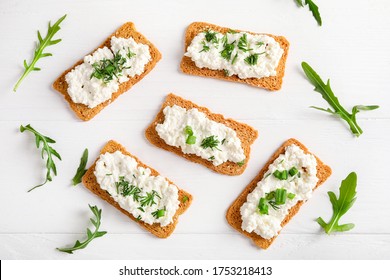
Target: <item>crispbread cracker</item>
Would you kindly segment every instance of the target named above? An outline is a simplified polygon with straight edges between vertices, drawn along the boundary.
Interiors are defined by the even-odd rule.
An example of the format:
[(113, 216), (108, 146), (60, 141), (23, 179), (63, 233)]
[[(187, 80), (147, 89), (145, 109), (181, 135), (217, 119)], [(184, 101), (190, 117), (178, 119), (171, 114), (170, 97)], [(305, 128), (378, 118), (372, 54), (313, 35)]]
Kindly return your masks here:
[[(236, 75), (226, 76), (223, 70), (213, 70), (206, 68), (198, 68), (191, 58), (186, 56), (183, 56), (180, 66), (182, 72), (193, 75), (215, 78), (230, 81), (244, 83), (253, 86), (267, 89), (273, 91), (281, 89), (289, 47), (289, 43), (285, 37), (281, 36), (277, 36), (269, 34), (265, 34), (275, 39), (284, 50), (284, 52), (277, 68), (277, 75), (275, 76), (260, 78), (251, 78), (241, 79)], [(211, 29), (221, 33), (225, 33), (232, 29), (228, 28), (222, 27), (213, 24), (202, 22), (195, 22), (190, 24), (186, 31), (185, 38), (185, 47), (184, 51), (186, 52), (194, 37), (201, 32)], [(251, 34), (256, 35), (256, 33), (244, 31)], [(233, 30), (239, 32), (243, 32), (240, 30)]]
[[(238, 175), (243, 173), (246, 167), (250, 157), (250, 145), (258, 138), (258, 131), (248, 125), (241, 123), (229, 118), (227, 120), (222, 114), (215, 114), (205, 107), (201, 107), (191, 102), (171, 93), (167, 97), (156, 117), (149, 127), (146, 129), (145, 134), (146, 138), (154, 145), (158, 147), (172, 152), (189, 160), (203, 165), (219, 173), (229, 175)], [(165, 118), (163, 110), (166, 106), (172, 106), (177, 105), (186, 109), (190, 109), (195, 108), (206, 115), (209, 119), (223, 124), (232, 129), (236, 132), (238, 137), (241, 141), (245, 156), (246, 156), (245, 162), (241, 167), (236, 163), (228, 161), (215, 167), (212, 162), (202, 158), (194, 154), (184, 154), (181, 149), (181, 148), (168, 145), (164, 140), (160, 138), (156, 130), (156, 124), (163, 123)]]
[[(175, 228), (178, 221), (179, 215), (185, 212), (190, 205), (192, 201), (192, 195), (188, 193), (183, 190), (179, 189), (179, 198), (180, 204), (178, 209), (173, 218), (173, 222), (166, 226), (162, 227), (157, 223), (152, 224), (152, 225), (144, 223), (143, 221), (139, 221), (131, 214), (122, 208), (120, 206), (106, 191), (101, 188), (97, 182), (96, 178), (94, 174), (95, 166), (98, 159), (96, 159), (95, 163), (89, 168), (83, 177), (82, 181), (85, 187), (95, 194), (109, 203), (131, 219), (136, 222), (148, 231), (160, 238), (166, 238), (171, 235)], [(103, 148), (99, 154), (103, 154), (107, 152), (112, 153), (119, 151), (126, 155), (133, 157), (137, 161), (138, 165), (145, 168), (150, 168), (152, 176), (156, 176), (160, 175), (157, 171), (150, 167), (139, 161), (138, 158), (129, 153), (125, 148), (118, 143), (112, 140), (110, 140)], [(166, 178), (166, 179), (170, 184), (174, 184), (170, 180)], [(184, 197), (188, 197), (183, 201)]]
[(131, 22), (127, 22), (118, 29), (103, 42), (99, 47), (94, 50), (91, 54), (99, 48), (110, 47), (111, 45), (110, 41), (112, 36), (127, 38), (132, 37), (136, 42), (148, 45), (151, 57), (151, 60), (145, 65), (144, 72), (140, 75), (136, 75), (135, 77), (131, 77), (128, 81), (120, 84), (117, 92), (113, 93), (110, 99), (92, 108), (80, 103), (74, 103), (67, 92), (68, 85), (65, 79), (66, 74), (79, 65), (83, 63), (83, 60), (78, 61), (77, 63), (63, 73), (53, 84), (53, 88), (62, 94), (72, 109), (80, 119), (87, 121), (91, 119), (99, 113), (104, 108), (116, 99), (117, 97), (125, 92), (147, 75), (155, 66), (157, 62), (161, 59), (161, 55), (157, 48), (141, 34), (135, 30), (135, 25)]
[[(257, 184), (263, 177), (268, 170), (269, 165), (273, 163), (277, 158), (281, 154), (285, 154), (285, 148), (290, 145), (294, 144), (298, 146), (306, 153), (310, 153), (308, 149), (301, 143), (295, 139), (289, 139), (277, 150), (261, 170), (259, 174), (249, 183), (243, 191), (233, 203), (228, 210), (226, 214), (226, 218), (229, 224), (235, 229), (244, 235), (252, 239), (256, 246), (266, 249), (271, 245), (278, 235), (270, 239), (264, 239), (259, 235), (254, 232), (250, 233), (241, 229), (242, 221), (240, 211), (241, 206), (246, 202), (247, 196), (250, 193), (256, 188)], [(331, 175), (332, 171), (330, 167), (324, 164), (319, 158), (315, 156), (317, 161), (317, 177), (319, 180), (317, 184), (314, 189), (315, 189), (327, 180), (327, 178)], [(288, 211), (290, 212), (282, 222), (282, 227), (284, 227), (291, 219), (297, 213), (304, 202), (300, 201)]]

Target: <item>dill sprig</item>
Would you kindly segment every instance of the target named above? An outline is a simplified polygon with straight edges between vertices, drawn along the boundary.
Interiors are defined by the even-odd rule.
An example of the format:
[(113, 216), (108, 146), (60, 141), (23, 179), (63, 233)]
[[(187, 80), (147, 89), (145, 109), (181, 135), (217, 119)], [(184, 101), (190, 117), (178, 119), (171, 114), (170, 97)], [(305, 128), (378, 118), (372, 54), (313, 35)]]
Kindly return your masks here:
[(245, 32), (240, 38), (237, 46), (238, 46), (239, 49), (245, 52), (247, 52), (252, 50), (254, 50), (249, 48), (249, 44), (247, 40), (247, 35)]
[(154, 201), (155, 197), (157, 197), (161, 199), (160, 195), (154, 190), (151, 191), (153, 192), (148, 192), (147, 191), (146, 196), (143, 196), (140, 201), (141, 207), (147, 206), (151, 206), (157, 203)]
[(50, 22), (49, 22), (47, 34), (45, 38), (42, 38), (40, 31), (37, 32), (38, 42), (35, 49), (34, 54), (33, 60), (28, 65), (25, 59), (23, 63), (25, 68), (24, 72), (14, 87), (13, 91), (16, 92), (19, 86), (26, 76), (32, 71), (40, 71), (40, 68), (35, 67), (35, 65), (39, 59), (45, 57), (52, 56), (52, 53), (43, 53), (44, 49), (49, 46), (57, 44), (62, 41), (60, 39), (52, 40), (53, 36), (60, 30), (60, 26), (61, 22), (65, 19), (67, 15), (65, 15), (56, 21), (52, 27)]
[(248, 65), (252, 65), (252, 66), (257, 64), (258, 63), (258, 59), (260, 55), (264, 54), (266, 52), (261, 52), (263, 53), (255, 53), (251, 55), (250, 55), (246, 58), (244, 60)]
[(118, 50), (118, 52), (114, 55), (113, 59), (109, 59), (105, 58), (103, 59), (98, 62), (93, 63), (92, 66), (94, 69), (93, 73), (92, 73), (90, 78), (92, 79), (94, 77), (101, 80), (106, 84), (113, 80), (115, 76), (115, 78), (117, 78), (122, 75), (122, 71), (125, 69), (128, 69), (132, 67), (126, 67), (123, 65), (127, 62), (126, 58), (121, 55)]
[(201, 145), (201, 146), (203, 149), (210, 148), (213, 150), (215, 148), (219, 150), (221, 150), (216, 147), (218, 146), (220, 142), (217, 138), (218, 137), (213, 135), (208, 137), (207, 137), (202, 140)]
[(210, 31), (212, 30), (208, 30), (206, 31), (205, 32), (205, 38), (207, 42), (210, 42), (215, 44), (218, 43), (218, 40), (216, 36), (217, 33), (215, 32)]

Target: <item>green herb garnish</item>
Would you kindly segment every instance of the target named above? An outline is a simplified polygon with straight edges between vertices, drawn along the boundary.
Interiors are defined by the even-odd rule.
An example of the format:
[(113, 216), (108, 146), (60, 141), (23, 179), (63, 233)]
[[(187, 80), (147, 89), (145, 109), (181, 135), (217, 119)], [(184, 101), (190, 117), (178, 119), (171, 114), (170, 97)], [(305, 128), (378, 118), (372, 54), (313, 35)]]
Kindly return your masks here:
[(255, 44), (259, 47), (260, 47), (265, 44), (263, 43), (265, 42), (261, 42), (261, 41)]
[(212, 156), (208, 158), (209, 161), (213, 161), (215, 158), (215, 156)]
[(94, 70), (90, 77), (91, 79), (94, 77), (101, 80), (106, 84), (113, 80), (115, 76), (115, 78), (117, 78), (122, 75), (122, 71), (125, 69), (128, 69), (132, 67), (126, 67), (124, 66), (127, 60), (118, 51), (114, 56), (113, 59), (109, 59), (105, 58), (103, 59), (98, 62), (93, 63), (92, 66)]
[(288, 176), (288, 171), (286, 170), (281, 171), (277, 170), (276, 169), (273, 173), (274, 177), (275, 177), (280, 180), (287, 180)]
[(320, 226), (324, 229), (327, 234), (329, 234), (334, 231), (338, 231), (341, 232), (350, 230), (354, 228), (354, 224), (352, 223), (340, 225), (338, 223), (341, 217), (352, 207), (356, 200), (356, 196), (357, 176), (355, 172), (351, 172), (341, 183), (339, 190), (339, 197), (338, 200), (334, 192), (329, 191), (328, 193), (333, 209), (333, 214), (331, 219), (328, 224), (320, 217), (316, 220)]
[(27, 130), (35, 135), (35, 140), (36, 146), (39, 150), (40, 146), (40, 143), (42, 143), (42, 150), (41, 154), (42, 158), (44, 158), (44, 154), (45, 152), (47, 156), (46, 165), (46, 169), (47, 169), (45, 182), (32, 188), (27, 192), (29, 192), (33, 190), (46, 184), (47, 182), (52, 181), (51, 173), (53, 173), (56, 177), (57, 173), (56, 166), (53, 159), (53, 156), (59, 158), (57, 159), (61, 160), (61, 157), (56, 150), (55, 150), (49, 145), (56, 143), (55, 140), (43, 135), (37, 131), (28, 124), (28, 125), (24, 126), (22, 125), (20, 126), (20, 130), (22, 133)]
[[(320, 13), (318, 7), (313, 1), (314, 0), (305, 0), (305, 5), (308, 5), (309, 9), (312, 13), (313, 16), (317, 22), (319, 26), (322, 26), (322, 21)], [(303, 0), (295, 0), (297, 4), (301, 7), (304, 7)]]
[(258, 207), (260, 214), (264, 215), (268, 215), (269, 214), (269, 210), (268, 206), (266, 202), (267, 202), (265, 198), (260, 198), (259, 202)]
[(239, 162), (237, 162), (237, 165), (241, 167), (245, 164), (245, 159)]
[(147, 192), (146, 195), (141, 198), (140, 203), (142, 207), (147, 206), (151, 206), (157, 203), (154, 201), (155, 197), (161, 198), (158, 193), (154, 190), (151, 191), (153, 192)]
[(272, 201), (268, 201), (268, 204), (275, 210), (279, 210), (280, 208), (276, 203), (275, 201), (271, 200)]
[(249, 48), (249, 44), (247, 40), (247, 35), (245, 32), (240, 38), (238, 43), (237, 45), (240, 50), (244, 52), (247, 52), (252, 50), (254, 50)]
[(227, 76), (231, 75), (230, 74), (228, 70), (224, 69), (223, 72), (224, 70), (224, 75)]
[(275, 190), (275, 202), (277, 205), (281, 205), (285, 204), (287, 196), (287, 190), (283, 188), (279, 188)]
[(239, 33), (237, 31), (230, 29), (226, 32), (228, 33), (233, 34)]
[(232, 66), (236, 61), (238, 57), (238, 53), (236, 53), (236, 54), (233, 58), (232, 63), (231, 61)]
[(220, 144), (218, 143), (220, 143), (216, 136), (212, 135), (202, 140), (201, 145), (200, 145), (203, 149), (210, 148), (213, 150), (215, 147), (217, 150), (221, 150), (216, 147)]
[(261, 55), (265, 53), (266, 52), (261, 52), (263, 53), (255, 53), (251, 55), (250, 55), (243, 60), (249, 65), (253, 65), (252, 66), (257, 64), (258, 62), (259, 55)]
[(151, 213), (153, 217), (157, 219), (163, 217), (166, 213), (166, 207), (162, 208), (164, 209), (159, 209)]
[(217, 33), (215, 32), (213, 32), (209, 30), (208, 30), (206, 31), (205, 32), (205, 38), (207, 42), (218, 43), (218, 40), (216, 36)]
[(288, 172), (290, 176), (294, 176), (295, 175), (299, 172), (297, 168), (296, 167), (292, 167)]
[(86, 172), (87, 171), (86, 166), (88, 159), (88, 149), (85, 149), (82, 156), (80, 160), (80, 163), (75, 175), (72, 180), (73, 187), (81, 183), (82, 178)]
[(196, 143), (196, 136), (192, 135), (194, 134), (192, 128), (192, 127), (187, 125), (184, 130), (184, 131), (187, 136), (186, 140), (186, 144), (192, 145)]
[(186, 203), (189, 199), (188, 196), (184, 195), (186, 196), (183, 196), (182, 201), (182, 203)]
[(202, 51), (201, 49), (200, 53), (203, 52), (208, 52), (210, 49), (211, 48), (207, 45), (206, 44), (204, 41), (202, 42), (203, 46)]
[(220, 53), (223, 58), (229, 61), (230, 61), (232, 54), (233, 51), (235, 46), (235, 41), (229, 44), (227, 42), (224, 44), (224, 48)]
[(73, 246), (74, 247), (62, 248), (55, 248), (58, 250), (66, 253), (73, 254), (74, 251), (78, 250), (83, 249), (94, 239), (101, 237), (107, 233), (106, 231), (99, 231), (99, 228), (101, 224), (101, 212), (103, 211), (96, 206), (93, 206), (89, 205), (89, 207), (94, 215), (96, 219), (95, 221), (92, 217), (90, 220), (94, 226), (95, 230), (92, 234), (91, 229), (87, 228), (87, 239), (81, 243), (78, 239)]
[(136, 55), (136, 54), (131, 51), (129, 47), (128, 50), (127, 55), (128, 59), (130, 59)]
[(297, 194), (292, 193), (288, 193), (287, 196), (287, 198), (292, 199), (294, 199), (296, 195)]
[(143, 212), (145, 212), (145, 211), (142, 207), (138, 207), (137, 209)]
[(352, 113), (347, 112), (344, 108), (339, 102), (337, 97), (334, 94), (330, 86), (330, 82), (329, 78), (326, 85), (318, 74), (305, 62), (302, 62), (302, 67), (307, 77), (311, 83), (315, 86), (314, 90), (320, 93), (323, 97), (333, 109), (325, 109), (313, 106), (310, 107), (312, 108), (326, 112), (343, 119), (347, 122), (353, 134), (358, 137), (364, 132), (357, 123), (356, 118), (356, 114), (362, 111), (368, 111), (376, 109), (380, 107), (376, 105), (371, 105), (367, 106), (363, 105), (357, 105), (352, 108)]
[(20, 84), (28, 74), (32, 71), (40, 71), (40, 68), (35, 67), (35, 65), (39, 59), (45, 57), (52, 56), (52, 53), (43, 53), (44, 49), (49, 46), (57, 44), (62, 41), (60, 40), (62, 39), (52, 40), (54, 35), (60, 30), (60, 26), (61, 22), (65, 19), (67, 15), (66, 14), (58, 20), (52, 27), (50, 22), (49, 22), (47, 34), (45, 38), (42, 37), (39, 31), (37, 32), (38, 38), (38, 42), (34, 52), (34, 56), (32, 61), (28, 65), (25, 59), (23, 63), (25, 68), (24, 72), (14, 87), (13, 91), (16, 92)]

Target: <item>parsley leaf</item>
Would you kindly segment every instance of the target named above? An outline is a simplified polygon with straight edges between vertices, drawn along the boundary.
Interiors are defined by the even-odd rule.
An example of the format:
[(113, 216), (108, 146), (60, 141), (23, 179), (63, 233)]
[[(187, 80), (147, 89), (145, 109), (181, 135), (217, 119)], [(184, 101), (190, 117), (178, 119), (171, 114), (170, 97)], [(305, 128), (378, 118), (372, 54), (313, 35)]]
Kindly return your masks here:
[(80, 163), (75, 175), (72, 180), (72, 185), (75, 186), (81, 183), (82, 178), (86, 172), (87, 171), (86, 166), (88, 159), (88, 149), (85, 149), (82, 156), (80, 160)]
[(61, 157), (56, 150), (55, 150), (49, 145), (55, 143), (56, 143), (55, 140), (43, 135), (37, 131), (28, 124), (28, 125), (24, 126), (20, 125), (20, 130), (22, 133), (27, 130), (28, 131), (34, 134), (35, 138), (36, 146), (39, 150), (41, 141), (43, 145), (41, 154), (42, 158), (44, 158), (44, 154), (45, 152), (47, 156), (46, 167), (47, 169), (45, 182), (32, 188), (27, 192), (29, 192), (33, 190), (46, 184), (47, 182), (52, 181), (51, 173), (53, 173), (56, 177), (57, 173), (56, 166), (53, 159), (53, 156), (59, 158), (57, 159), (61, 160)]
[(316, 220), (320, 226), (324, 229), (327, 234), (329, 234), (333, 231), (346, 231), (350, 230), (354, 228), (354, 224), (352, 223), (340, 225), (338, 223), (341, 217), (352, 207), (356, 200), (356, 196), (357, 176), (355, 172), (351, 172), (341, 183), (339, 190), (340, 194), (338, 200), (334, 192), (328, 192), (329, 197), (333, 208), (333, 215), (328, 224), (320, 217)]
[(40, 71), (40, 68), (35, 67), (35, 65), (39, 59), (45, 57), (52, 56), (52, 53), (43, 53), (44, 49), (49, 46), (57, 44), (62, 41), (60, 39), (52, 40), (55, 34), (60, 30), (60, 26), (61, 22), (65, 19), (67, 15), (66, 14), (59, 19), (58, 19), (52, 27), (50, 22), (49, 22), (47, 34), (45, 38), (42, 37), (39, 31), (37, 33), (38, 38), (38, 42), (34, 52), (34, 58), (29, 65), (25, 59), (23, 63), (25, 68), (24, 72), (14, 87), (13, 91), (16, 92), (21, 83), (28, 74), (32, 71)]
[(302, 67), (309, 81), (315, 86), (314, 90), (320, 93), (323, 97), (333, 109), (325, 109), (313, 106), (310, 107), (312, 108), (323, 111), (339, 117), (345, 120), (348, 124), (353, 134), (358, 137), (364, 132), (357, 123), (356, 118), (356, 114), (361, 111), (365, 111), (374, 110), (380, 107), (376, 105), (371, 105), (367, 106), (363, 105), (357, 105), (352, 108), (352, 113), (347, 112), (344, 108), (339, 102), (337, 97), (334, 94), (330, 86), (330, 82), (329, 78), (326, 85), (320, 77), (306, 62), (302, 62)]
[(75, 243), (73, 247), (63, 248), (55, 248), (58, 250), (66, 253), (73, 254), (73, 252), (77, 250), (84, 249), (92, 240), (102, 236), (106, 234), (108, 232), (104, 231), (99, 231), (99, 228), (101, 224), (101, 212), (103, 211), (96, 206), (93, 206), (89, 205), (89, 207), (96, 219), (95, 221), (92, 217), (90, 220), (95, 227), (95, 232), (94, 230), (93, 234), (89, 228), (87, 228), (87, 239), (81, 243), (78, 239)]

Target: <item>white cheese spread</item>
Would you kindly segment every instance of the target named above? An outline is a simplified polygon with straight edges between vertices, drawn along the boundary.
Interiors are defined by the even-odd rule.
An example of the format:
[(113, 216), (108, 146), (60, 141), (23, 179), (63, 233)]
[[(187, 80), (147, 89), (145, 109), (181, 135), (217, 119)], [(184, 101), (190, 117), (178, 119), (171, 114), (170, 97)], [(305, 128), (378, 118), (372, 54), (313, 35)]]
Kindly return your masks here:
[[(277, 235), (281, 228), (281, 224), (284, 219), (288, 215), (289, 209), (296, 205), (298, 201), (305, 201), (311, 197), (313, 189), (317, 184), (318, 180), (317, 176), (317, 162), (315, 157), (311, 154), (305, 154), (304, 151), (295, 145), (291, 145), (285, 148), (285, 153), (280, 155), (269, 167), (262, 180), (258, 182), (256, 187), (252, 192), (248, 194), (246, 202), (241, 206), (240, 210), (242, 221), (242, 230), (249, 232), (254, 232), (264, 238), (269, 239)], [(271, 193), (278, 189), (285, 189), (288, 197), (285, 199), (285, 203), (281, 205), (275, 205), (271, 199), (265, 202), (268, 209), (268, 214), (262, 214), (259, 209), (260, 199), (265, 199)], [(286, 173), (286, 179), (280, 179), (274, 175), (275, 171), (279, 172), (291, 170), (292, 169), (296, 170), (290, 174)], [(274, 209), (271, 204), (277, 207)]]
[(277, 76), (277, 67), (284, 51), (275, 39), (266, 35), (254, 35), (243, 32), (228, 32), (225, 34), (219, 33), (209, 29), (208, 31), (197, 34), (193, 39), (191, 43), (188, 47), (185, 55), (191, 58), (199, 68), (208, 68), (214, 70), (224, 70), (226, 76), (237, 75), (240, 79), (253, 78), (260, 78), (273, 76)]
[[(216, 166), (228, 161), (235, 162), (239, 164), (243, 164), (245, 157), (243, 149), (241, 145), (241, 141), (234, 130), (222, 124), (211, 120), (202, 112), (196, 109), (187, 110), (177, 105), (166, 106), (163, 111), (165, 117), (164, 122), (156, 125), (156, 130), (160, 138), (164, 140), (169, 146), (180, 147), (184, 154), (194, 154), (210, 161)], [(186, 128), (190, 128), (195, 139), (190, 145), (187, 140), (189, 135), (186, 131)], [(208, 138), (210, 141), (206, 143)]]
[[(77, 66), (72, 70), (66, 74), (65, 79), (68, 85), (67, 91), (73, 102), (83, 104), (91, 108), (93, 108), (111, 98), (112, 94), (118, 90), (120, 84), (129, 80), (129, 78), (142, 74), (146, 65), (151, 59), (148, 45), (137, 43), (131, 37), (127, 39), (113, 36), (111, 39), (111, 48), (105, 47), (97, 49), (94, 53), (85, 57), (83, 63)], [(108, 61), (116, 62), (116, 66), (119, 71), (113, 75), (111, 73), (111, 79), (108, 81), (93, 75), (96, 71), (95, 66), (101, 65), (103, 61)], [(109, 73), (111, 70), (107, 68), (105, 73)], [(119, 60), (115, 61), (115, 57)]]
[(94, 173), (101, 188), (107, 192), (123, 209), (130, 213), (136, 218), (148, 224), (160, 223), (161, 226), (166, 226), (171, 223), (180, 203), (178, 199), (178, 189), (175, 185), (171, 184), (162, 176), (152, 176), (150, 169), (139, 166), (134, 158), (123, 154), (119, 151), (102, 154), (97, 161)]

